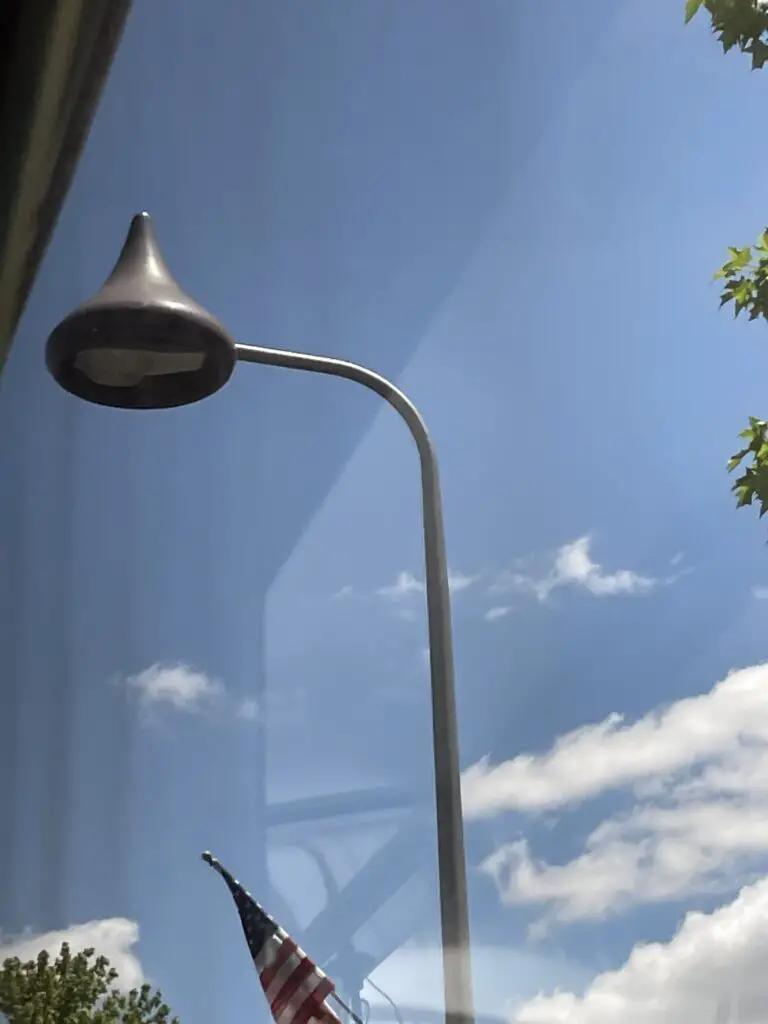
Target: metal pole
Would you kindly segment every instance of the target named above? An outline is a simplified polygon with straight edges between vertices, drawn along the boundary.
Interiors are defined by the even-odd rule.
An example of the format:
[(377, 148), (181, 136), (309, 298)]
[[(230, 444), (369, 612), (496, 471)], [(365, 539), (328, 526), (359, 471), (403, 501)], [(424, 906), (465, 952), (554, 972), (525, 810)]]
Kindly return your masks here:
[(307, 371), (350, 379), (376, 392), (395, 409), (406, 423), (415, 441), (420, 460), (432, 708), (439, 882), (446, 1024), (473, 1024), (474, 1014), (470, 953), (468, 900), (461, 795), (449, 587), (441, 498), (436, 455), (424, 422), (418, 410), (402, 391), (384, 377), (360, 365), (329, 357), (237, 344), (237, 358), (241, 361)]

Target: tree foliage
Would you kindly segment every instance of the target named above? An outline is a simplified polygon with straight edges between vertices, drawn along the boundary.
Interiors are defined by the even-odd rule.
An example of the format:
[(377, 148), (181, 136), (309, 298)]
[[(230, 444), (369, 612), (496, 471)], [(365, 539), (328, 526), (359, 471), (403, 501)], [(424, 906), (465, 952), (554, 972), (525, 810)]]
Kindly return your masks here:
[(702, 9), (710, 15), (713, 32), (717, 37), (726, 53), (736, 47), (742, 52), (750, 55), (753, 69), (761, 69), (768, 59), (768, 3), (764, 0), (687, 0), (685, 10), (687, 23)]
[(761, 317), (768, 319), (768, 228), (754, 246), (746, 246), (742, 248), (729, 247), (730, 258), (716, 273), (715, 278), (725, 282), (721, 296), (721, 307), (729, 303), (733, 303), (735, 317), (745, 311), (751, 321)]
[[(738, 508), (751, 505), (756, 498), (759, 503), (761, 519), (768, 509), (768, 423), (750, 416), (749, 426), (740, 433), (739, 437), (748, 442), (746, 446), (732, 456), (728, 464), (729, 473), (741, 466), (744, 472), (735, 481), (732, 488), (736, 496)], [(744, 459), (752, 458), (752, 464), (744, 464)]]
[[(742, 52), (750, 55), (753, 69), (761, 69), (768, 60), (768, 0), (687, 0), (685, 8), (686, 24), (703, 10), (709, 14), (713, 31), (726, 53), (736, 47)], [(742, 247), (729, 247), (729, 258), (714, 277), (723, 281), (720, 305), (732, 304), (735, 318), (744, 312), (751, 322), (760, 318), (768, 322), (768, 228), (755, 244)], [(758, 502), (760, 518), (768, 512), (768, 423), (756, 417), (749, 417), (749, 425), (739, 435), (747, 443), (728, 461), (728, 472), (742, 469), (732, 486), (738, 508)]]
[(47, 952), (41, 951), (36, 959), (24, 962), (15, 957), (7, 958), (0, 969), (0, 1013), (9, 1024), (179, 1024), (159, 993), (146, 984), (125, 994), (114, 986), (119, 975), (105, 956), (96, 956), (92, 948), (73, 955), (65, 942), (57, 957), (53, 960)]

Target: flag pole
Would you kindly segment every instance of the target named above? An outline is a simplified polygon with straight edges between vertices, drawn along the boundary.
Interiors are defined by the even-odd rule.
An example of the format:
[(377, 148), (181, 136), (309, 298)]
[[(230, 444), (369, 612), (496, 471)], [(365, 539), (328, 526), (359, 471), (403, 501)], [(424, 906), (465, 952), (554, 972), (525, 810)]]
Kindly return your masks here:
[(355, 1023), (356, 1024), (364, 1024), (361, 1018), (339, 997), (335, 991), (330, 994), (331, 996), (344, 1010)]

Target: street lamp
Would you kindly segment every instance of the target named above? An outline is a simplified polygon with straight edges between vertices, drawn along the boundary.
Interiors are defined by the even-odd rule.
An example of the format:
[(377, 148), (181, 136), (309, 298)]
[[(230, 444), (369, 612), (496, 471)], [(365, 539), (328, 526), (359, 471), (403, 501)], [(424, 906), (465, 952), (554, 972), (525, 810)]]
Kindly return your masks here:
[(125, 409), (159, 409), (191, 404), (218, 391), (229, 379), (238, 360), (348, 378), (378, 393), (401, 415), (414, 438), (420, 459), (433, 728), (439, 879), (446, 1018), (446, 1024), (472, 1024), (474, 1016), (470, 959), (467, 888), (460, 783), (449, 588), (440, 491), (435, 451), (420, 413), (407, 397), (387, 379), (360, 365), (337, 359), (235, 343), (218, 321), (181, 290), (164, 262), (148, 213), (135, 216), (116, 266), (99, 293), (71, 313), (53, 330), (46, 347), (46, 363), (53, 377), (69, 393), (93, 403)]

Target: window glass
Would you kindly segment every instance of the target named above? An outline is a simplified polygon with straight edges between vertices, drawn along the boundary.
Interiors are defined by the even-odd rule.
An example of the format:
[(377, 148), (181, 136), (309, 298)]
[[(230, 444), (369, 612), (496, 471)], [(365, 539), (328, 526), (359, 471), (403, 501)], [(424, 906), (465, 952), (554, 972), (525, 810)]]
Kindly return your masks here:
[(694, 1019), (753, 1024), (766, 1018), (766, 687), (764, 521), (734, 509), (725, 467), (749, 414), (761, 415), (767, 364), (759, 325), (717, 314), (716, 265), (765, 223), (765, 79), (737, 52), (724, 57), (703, 13), (685, 28), (683, 4), (649, 0), (325, 1), (136, 0), (81, 163), (4, 373), (0, 395), (0, 627), (2, 631), (0, 948), (26, 957), (63, 940), (107, 954), (125, 985), (157, 984), (183, 1023), (269, 1019), (230, 896), (198, 855), (210, 849), (337, 984), (340, 997), (365, 1020), (440, 1024), (444, 999), (434, 759), (419, 459), (406, 424), (381, 397), (349, 380), (269, 366), (239, 364), (228, 386), (197, 405), (141, 413), (87, 405), (59, 389), (44, 367), (44, 340), (59, 320), (103, 284), (135, 212), (149, 210), (173, 275), (240, 342), (355, 360), (393, 380), (426, 420), (440, 463), (453, 627), (476, 1020), (525, 1024), (686, 1024)]

